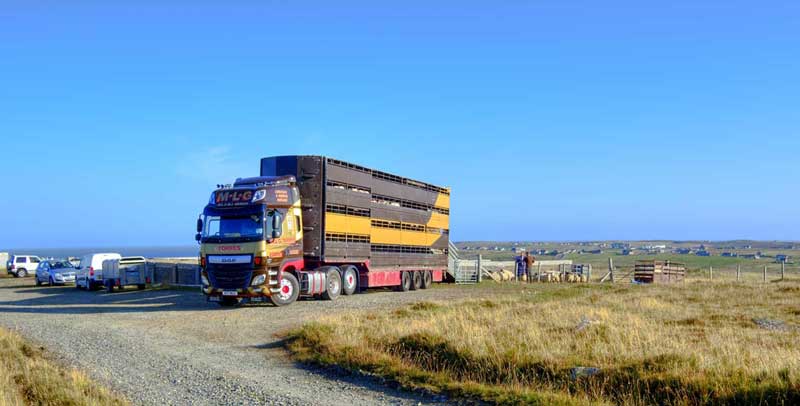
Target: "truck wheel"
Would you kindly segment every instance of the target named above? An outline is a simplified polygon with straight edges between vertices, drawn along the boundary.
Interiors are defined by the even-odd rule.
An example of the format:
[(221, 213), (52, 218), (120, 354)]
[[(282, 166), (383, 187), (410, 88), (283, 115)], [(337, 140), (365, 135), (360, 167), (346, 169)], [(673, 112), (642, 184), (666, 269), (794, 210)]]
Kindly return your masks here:
[(413, 271), (412, 274), (412, 283), (411, 290), (417, 290), (421, 289), (422, 283), (422, 273), (419, 271)]
[(401, 275), (401, 283), (400, 290), (404, 292), (411, 290), (413, 282), (412, 280), (412, 276), (410, 272), (402, 272)]
[(138, 290), (144, 290), (146, 288), (146, 284), (138, 284), (137, 287)]
[(21, 278), (23, 278), (27, 276), (27, 272), (26, 269), (19, 269), (16, 274), (16, 277)]
[(345, 295), (351, 295), (355, 293), (357, 289), (358, 285), (358, 271), (356, 267), (352, 265), (346, 265), (342, 270), (342, 293)]
[(271, 302), (276, 306), (286, 306), (296, 301), (299, 295), (299, 284), (296, 278), (292, 273), (284, 272), (279, 285), (280, 291), (271, 295), (270, 298)]
[(114, 291), (114, 286), (113, 281), (106, 281), (106, 291), (109, 293), (113, 293)]
[(421, 288), (424, 289), (428, 289), (432, 284), (432, 274), (430, 270), (425, 270), (427, 271), (423, 271), (422, 284)]
[(340, 294), (342, 290), (342, 283), (340, 271), (339, 267), (330, 267), (326, 274), (326, 278), (327, 282), (326, 291), (322, 293), (322, 298), (326, 300), (333, 300), (337, 298)]
[(39, 279), (37, 275), (35, 283), (37, 287), (38, 287), (42, 286), (42, 282)]

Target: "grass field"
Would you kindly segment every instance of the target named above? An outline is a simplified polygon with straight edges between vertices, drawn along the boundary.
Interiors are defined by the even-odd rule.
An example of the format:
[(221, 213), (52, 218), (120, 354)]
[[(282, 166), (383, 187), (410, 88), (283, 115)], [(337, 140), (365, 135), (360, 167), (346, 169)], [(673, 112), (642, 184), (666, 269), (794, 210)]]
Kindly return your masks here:
[(496, 285), (504, 294), (501, 299), (478, 299), (461, 303), (420, 303), (391, 312), (356, 312), (333, 315), (289, 332), (288, 347), (299, 360), (328, 365), (333, 364), (382, 376), (406, 387), (503, 404), (613, 404), (632, 405), (655, 404), (685, 405), (704, 404), (799, 404), (800, 395), (800, 281), (773, 283), (690, 282), (672, 286), (649, 286), (597, 284), (575, 285)]
[(0, 328), (0, 406), (23, 405), (127, 405), (126, 401), (114, 395), (90, 381), (87, 377), (77, 370), (65, 369), (49, 360), (41, 350), (24, 341), (18, 334)]

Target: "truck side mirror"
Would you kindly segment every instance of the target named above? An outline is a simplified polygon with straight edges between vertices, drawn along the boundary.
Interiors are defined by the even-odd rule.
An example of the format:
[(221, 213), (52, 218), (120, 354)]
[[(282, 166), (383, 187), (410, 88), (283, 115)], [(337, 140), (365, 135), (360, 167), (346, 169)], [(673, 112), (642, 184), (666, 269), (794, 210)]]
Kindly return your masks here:
[(275, 213), (272, 217), (272, 238), (278, 238), (281, 236), (282, 232), (281, 226), (282, 226), (281, 216), (276, 211)]
[(203, 229), (203, 220), (200, 218), (198, 218), (196, 228), (197, 233), (201, 233)]
[(201, 234), (199, 233), (198, 232), (195, 236), (195, 240), (198, 242), (202, 241), (201, 240)]

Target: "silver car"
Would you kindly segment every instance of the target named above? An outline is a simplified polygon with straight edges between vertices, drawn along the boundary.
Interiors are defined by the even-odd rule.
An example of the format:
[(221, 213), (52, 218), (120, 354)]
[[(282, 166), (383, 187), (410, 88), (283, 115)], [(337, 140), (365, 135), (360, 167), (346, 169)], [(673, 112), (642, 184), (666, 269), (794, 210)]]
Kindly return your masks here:
[(40, 286), (45, 283), (51, 285), (63, 285), (67, 283), (74, 283), (76, 274), (74, 266), (68, 260), (42, 260), (36, 269), (35, 279), (36, 277), (36, 285)]

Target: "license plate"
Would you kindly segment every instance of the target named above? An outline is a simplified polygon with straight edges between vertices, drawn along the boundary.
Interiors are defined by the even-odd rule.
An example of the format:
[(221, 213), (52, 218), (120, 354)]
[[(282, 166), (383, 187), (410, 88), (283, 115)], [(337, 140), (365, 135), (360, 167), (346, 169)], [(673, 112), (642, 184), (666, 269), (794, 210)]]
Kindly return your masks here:
[(238, 294), (238, 292), (237, 291), (225, 290), (222, 293), (223, 296), (237, 296)]

